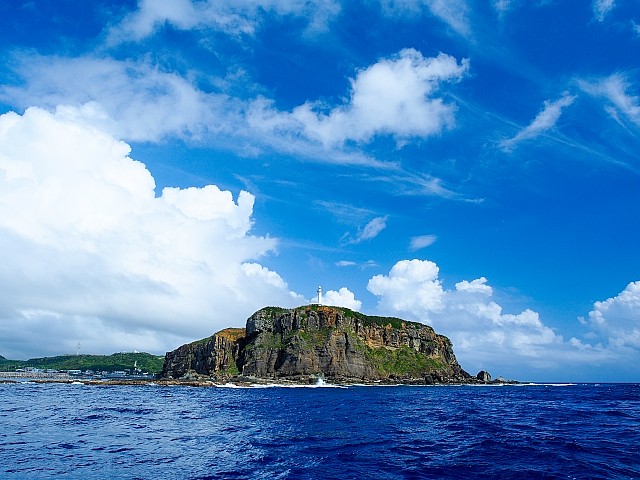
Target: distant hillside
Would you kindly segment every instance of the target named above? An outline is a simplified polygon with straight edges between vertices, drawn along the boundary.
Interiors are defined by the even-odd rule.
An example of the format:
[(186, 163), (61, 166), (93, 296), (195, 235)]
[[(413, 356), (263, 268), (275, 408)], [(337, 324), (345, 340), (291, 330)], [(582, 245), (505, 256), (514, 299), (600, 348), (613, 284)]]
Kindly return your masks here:
[(164, 356), (158, 356), (143, 352), (141, 353), (115, 353), (109, 356), (99, 355), (66, 355), (51, 357), (35, 358), (24, 361), (16, 360), (8, 360), (0, 356), (0, 371), (11, 371), (17, 368), (32, 367), (45, 369), (68, 370), (83, 370), (106, 371), (110, 372), (118, 370), (132, 369), (137, 360), (137, 367), (145, 372), (154, 373), (158, 373), (162, 371), (162, 367), (164, 360)]

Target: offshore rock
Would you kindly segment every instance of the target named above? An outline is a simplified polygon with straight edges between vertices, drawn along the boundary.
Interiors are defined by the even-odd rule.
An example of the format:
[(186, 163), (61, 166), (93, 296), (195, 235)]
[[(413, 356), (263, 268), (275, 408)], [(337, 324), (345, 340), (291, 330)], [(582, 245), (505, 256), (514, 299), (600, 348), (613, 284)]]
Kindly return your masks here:
[(162, 377), (190, 379), (204, 378), (223, 379), (235, 376), (259, 380), (282, 380), (306, 383), (321, 378), (331, 381), (348, 383), (367, 382), (422, 384), (463, 383), (483, 383), (479, 376), (473, 377), (461, 368), (455, 357), (450, 340), (444, 336), (436, 334), (430, 326), (397, 318), (368, 316), (345, 308), (312, 305), (291, 309), (271, 307), (262, 308), (247, 319), (245, 329), (226, 329), (206, 339), (182, 346), (166, 355)]
[(483, 370), (481, 370), (476, 376), (476, 377), (479, 381), (487, 383), (491, 382), (491, 375), (487, 372)]

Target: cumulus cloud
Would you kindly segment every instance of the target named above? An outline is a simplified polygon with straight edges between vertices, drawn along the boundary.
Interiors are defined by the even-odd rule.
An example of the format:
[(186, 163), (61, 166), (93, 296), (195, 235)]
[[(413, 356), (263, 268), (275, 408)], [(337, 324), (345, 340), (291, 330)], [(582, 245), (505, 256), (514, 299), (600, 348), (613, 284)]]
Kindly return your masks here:
[(157, 30), (167, 25), (179, 30), (197, 30), (212, 29), (233, 35), (252, 34), (258, 25), (262, 14), (268, 12), (283, 16), (289, 14), (309, 18), (309, 28), (313, 30), (326, 30), (327, 22), (340, 12), (340, 4), (332, 0), (318, 0), (311, 2), (304, 0), (236, 0), (232, 2), (222, 2), (211, 0), (200, 1), (182, 0), (140, 0), (137, 10), (126, 15), (120, 23), (109, 29), (107, 36), (107, 45), (114, 45), (129, 41), (139, 41), (154, 34)]
[(625, 76), (619, 73), (617, 73), (594, 82), (582, 81), (579, 82), (580, 87), (586, 92), (595, 97), (605, 99), (612, 104), (605, 107), (614, 118), (619, 121), (619, 114), (623, 115), (629, 120), (635, 124), (640, 126), (640, 101), (638, 96), (628, 93), (632, 86)]
[(432, 235), (424, 235), (420, 236), (412, 237), (410, 243), (410, 250), (415, 251), (426, 247), (431, 245), (436, 242), (438, 236)]
[(464, 280), (456, 284), (454, 290), (445, 290), (439, 277), (439, 269), (433, 261), (403, 260), (395, 264), (387, 275), (376, 275), (369, 280), (367, 290), (379, 297), (377, 309), (381, 314), (399, 316), (429, 324), (439, 333), (446, 335), (452, 340), (456, 354), (463, 365), (470, 369), (488, 368), (501, 371), (509, 370), (513, 365), (536, 367), (556, 366), (562, 362), (582, 362), (604, 355), (594, 350), (587, 352), (566, 342), (540, 320), (538, 313), (528, 309), (517, 314), (503, 313), (502, 307), (492, 300), (493, 290), (484, 277), (470, 281)]
[(155, 181), (143, 164), (129, 158), (130, 146), (97, 129), (60, 113), (54, 114), (38, 108), (29, 108), (22, 116), (12, 112), (0, 116), (0, 252), (3, 267), (0, 271), (0, 350), (9, 356), (20, 357), (69, 352), (79, 340), (86, 351), (108, 353), (118, 350), (149, 350), (158, 353), (175, 348), (182, 342), (204, 337), (223, 327), (242, 323), (249, 314), (266, 304), (296, 305), (305, 300), (291, 293), (282, 277), (254, 262), (275, 248), (276, 239), (250, 235), (254, 196), (242, 191), (235, 202), (231, 193), (211, 185), (198, 189), (165, 188), (159, 198), (154, 195)]
[(620, 347), (630, 347), (640, 351), (640, 281), (632, 282), (618, 295), (603, 301), (595, 302), (593, 310), (588, 314), (588, 322), (591, 327), (602, 336), (607, 337), (610, 344)]
[(326, 147), (340, 145), (349, 140), (357, 142), (369, 142), (377, 135), (392, 135), (400, 146), (410, 139), (438, 134), (445, 128), (452, 127), (454, 122), (455, 105), (445, 103), (443, 99), (433, 96), (443, 82), (459, 81), (469, 69), (469, 61), (464, 59), (459, 65), (455, 58), (442, 53), (433, 58), (426, 58), (415, 49), (404, 49), (392, 58), (384, 59), (357, 73), (356, 78), (351, 80), (350, 100), (344, 105), (332, 108), (326, 114), (327, 105), (321, 102), (309, 102), (297, 107), (289, 114), (273, 112), (271, 108), (253, 112), (254, 118), (259, 119), (261, 125), (269, 124), (273, 129), (298, 130), (307, 137), (320, 142)]
[(345, 307), (355, 311), (359, 311), (362, 305), (361, 301), (355, 299), (355, 295), (345, 287), (341, 287), (338, 292), (330, 290), (323, 294), (323, 304), (333, 306)]
[(548, 100), (544, 102), (544, 108), (527, 127), (524, 128), (512, 138), (501, 142), (501, 148), (505, 151), (510, 151), (519, 143), (524, 140), (534, 138), (555, 126), (562, 113), (562, 109), (572, 104), (576, 97), (567, 94), (560, 99), (553, 102)]
[(599, 22), (603, 22), (605, 18), (611, 11), (615, 6), (615, 0), (595, 0), (592, 5), (594, 16)]

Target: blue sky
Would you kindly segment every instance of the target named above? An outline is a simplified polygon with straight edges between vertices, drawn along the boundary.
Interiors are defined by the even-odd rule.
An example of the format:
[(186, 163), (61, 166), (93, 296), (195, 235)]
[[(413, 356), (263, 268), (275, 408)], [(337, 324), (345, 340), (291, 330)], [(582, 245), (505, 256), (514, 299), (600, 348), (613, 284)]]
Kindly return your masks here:
[(640, 73), (640, 3), (636, 0), (559, 1), (495, 0), (308, 1), (288, 0), (89, 2), (63, 0), (52, 2), (11, 2), (0, 5), (0, 237), (3, 267), (0, 277), (0, 354), (12, 359), (72, 352), (79, 341), (87, 354), (137, 349), (160, 353), (228, 326), (240, 326), (253, 311), (268, 304), (294, 306), (310, 301), (321, 284), (330, 303), (425, 322), (451, 338), (462, 367), (525, 380), (640, 381), (640, 212)]

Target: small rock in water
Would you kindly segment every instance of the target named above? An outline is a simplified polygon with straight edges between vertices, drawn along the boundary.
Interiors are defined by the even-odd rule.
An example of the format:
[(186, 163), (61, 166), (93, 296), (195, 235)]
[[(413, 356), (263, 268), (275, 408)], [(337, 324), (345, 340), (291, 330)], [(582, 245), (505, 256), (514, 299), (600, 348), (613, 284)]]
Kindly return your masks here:
[(477, 379), (484, 382), (491, 382), (491, 376), (487, 371), (481, 370), (476, 376)]

